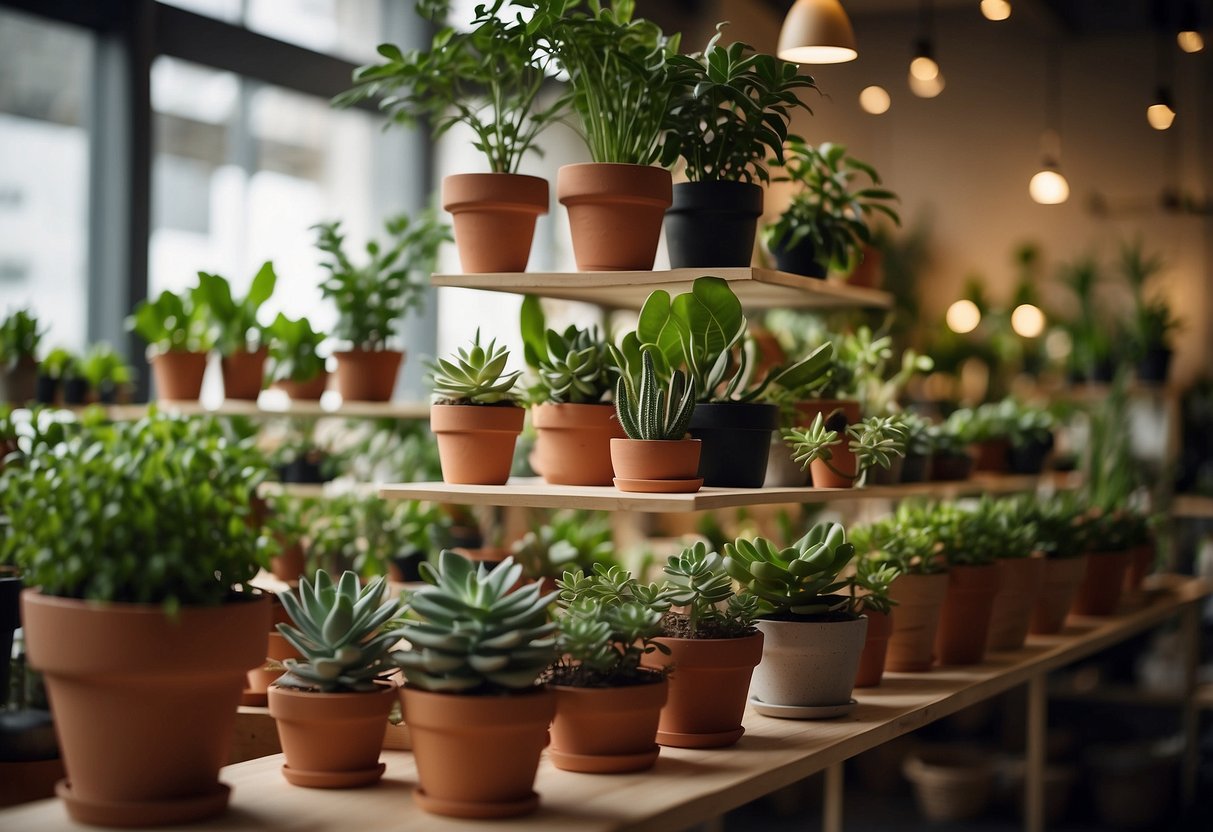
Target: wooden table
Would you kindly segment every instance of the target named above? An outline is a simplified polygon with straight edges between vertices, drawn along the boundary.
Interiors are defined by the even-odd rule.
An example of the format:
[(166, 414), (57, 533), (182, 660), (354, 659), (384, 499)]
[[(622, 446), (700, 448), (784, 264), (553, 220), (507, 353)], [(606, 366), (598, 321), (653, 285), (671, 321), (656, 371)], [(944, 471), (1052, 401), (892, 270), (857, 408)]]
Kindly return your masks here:
[[(921, 674), (888, 674), (880, 687), (855, 692), (859, 705), (848, 718), (817, 722), (776, 720), (748, 712), (744, 721), (748, 732), (734, 748), (715, 750), (663, 749), (655, 769), (637, 774), (601, 776), (561, 772), (542, 760), (536, 786), (543, 799), (541, 811), (527, 818), (492, 823), (455, 821), (425, 814), (412, 805), (411, 792), (417, 777), (410, 752), (384, 751), (387, 775), (377, 788), (343, 791), (310, 790), (291, 786), (280, 775), (281, 757), (277, 755), (226, 767), (222, 778), (234, 787), (231, 811), (221, 818), (188, 827), (193, 830), (265, 830), (273, 832), (339, 830), (441, 830), (505, 828), (536, 830), (674, 830), (700, 823), (827, 769), (826, 829), (842, 829), (842, 761), (1021, 684), (1029, 685), (1028, 830), (1043, 830), (1043, 777), (1046, 717), (1046, 674), (1097, 652), (1182, 614), (1187, 625), (1198, 622), (1200, 602), (1213, 588), (1197, 579), (1158, 575), (1142, 607), (1108, 619), (1071, 618), (1063, 635), (1033, 638), (1019, 651), (992, 654), (985, 664), (963, 668), (943, 668)], [(15, 832), (77, 829), (58, 802), (51, 800), (0, 813), (0, 828)]]

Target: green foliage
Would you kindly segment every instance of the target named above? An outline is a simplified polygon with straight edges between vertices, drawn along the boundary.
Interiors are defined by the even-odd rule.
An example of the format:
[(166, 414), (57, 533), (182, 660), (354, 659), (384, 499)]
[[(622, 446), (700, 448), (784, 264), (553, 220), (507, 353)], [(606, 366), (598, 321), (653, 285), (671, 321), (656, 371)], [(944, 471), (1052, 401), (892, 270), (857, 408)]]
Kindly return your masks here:
[(0, 365), (12, 370), (21, 359), (35, 359), (44, 331), (40, 326), (37, 318), (29, 309), (19, 309), (9, 313), (0, 325)]
[(855, 560), (855, 571), (848, 581), (848, 587), (851, 598), (851, 611), (857, 615), (868, 611), (888, 614), (895, 603), (890, 597), (890, 588), (894, 580), (902, 574), (898, 566), (867, 552), (859, 555)]
[[(894, 416), (870, 417), (854, 424), (846, 425), (840, 410), (827, 422), (822, 413), (818, 413), (809, 428), (790, 428), (783, 431), (783, 438), (792, 448), (794, 460), (805, 470), (814, 460), (820, 460), (839, 476), (851, 476), (839, 471), (832, 465), (833, 448), (842, 443), (844, 435), (849, 441), (848, 448), (855, 456), (857, 463), (856, 478), (865, 471), (877, 465), (888, 470), (894, 457), (905, 457), (907, 434), (901, 421)], [(841, 418), (842, 424), (836, 424), (836, 417)]]
[(902, 501), (893, 514), (851, 530), (851, 541), (864, 559), (891, 566), (901, 574), (928, 575), (944, 571), (946, 564), (939, 551), (939, 537), (929, 508), (909, 501)]
[(199, 282), (197, 291), (214, 344), (224, 356), (241, 351), (255, 352), (265, 340), (265, 333), (257, 318), (260, 309), (273, 293), (277, 279), (272, 262), (266, 261), (253, 278), (247, 295), (238, 301), (234, 298), (229, 281), (220, 275), (203, 272), (198, 273)]
[(449, 404), (474, 404), (487, 405), (516, 402), (518, 397), (514, 389), (522, 371), (505, 374), (510, 351), (504, 346), (498, 347), (494, 338), (484, 347), (480, 341), (480, 332), (478, 328), (469, 348), (458, 348), (456, 356), (427, 363), (432, 379), (435, 402)]
[(56, 347), (48, 352), (39, 364), (39, 370), (41, 374), (56, 380), (80, 377), (80, 359), (74, 352), (62, 347)]
[(345, 437), (351, 441), (332, 453), (331, 460), (334, 470), (348, 473), (354, 480), (362, 482), (403, 482), (426, 481), (440, 478), (441, 471), (436, 442), (425, 423), (391, 418), (361, 422), (362, 430)]
[(1085, 255), (1063, 265), (1059, 273), (1060, 282), (1069, 289), (1078, 305), (1078, 315), (1062, 323), (1071, 340), (1070, 366), (1075, 370), (1091, 377), (1097, 366), (1110, 360), (1114, 353), (1114, 347), (1119, 337), (1118, 328), (1096, 301), (1097, 289), (1104, 283), (1101, 266), (1094, 256)]
[(673, 371), (667, 389), (660, 389), (654, 364), (652, 350), (645, 348), (642, 353), (642, 367), (639, 385), (634, 385), (628, 374), (622, 374), (617, 383), (615, 399), (617, 416), (626, 435), (632, 440), (679, 440), (685, 437), (695, 403), (695, 389), (693, 383), (688, 386), (682, 371)]
[(967, 443), (1004, 439), (1019, 447), (1034, 443), (1051, 444), (1055, 420), (1047, 410), (1019, 403), (1014, 398), (1007, 398), (1001, 401), (985, 403), (975, 408), (961, 408), (949, 415), (947, 422), (948, 431)]
[(760, 602), (757, 596), (747, 591), (735, 592), (731, 578), (725, 570), (722, 557), (701, 541), (669, 558), (664, 569), (671, 585), (670, 602), (682, 611), (669, 613), (677, 623), (677, 627), (666, 626), (667, 634), (692, 638), (737, 638), (751, 635), (754, 631), (754, 622), (760, 612)]
[(1046, 501), (1030, 497), (1024, 497), (1017, 501), (1016, 508), (1021, 524), (1030, 524), (1035, 531), (1034, 548), (1050, 558), (1068, 558), (1081, 556), (1088, 548), (1088, 537), (1090, 533), (1086, 515), (1087, 507), (1073, 492), (1063, 492)]
[(270, 382), (284, 381), (307, 382), (326, 372), (326, 360), (317, 351), (327, 336), (323, 333), (315, 331), (306, 317), (293, 321), (280, 312), (272, 323), (264, 330), (269, 342), (269, 357), (267, 377)]
[(543, 313), (538, 297), (525, 296), (521, 316), (521, 329), (526, 363), (536, 376), (537, 382), (529, 393), (535, 403), (600, 403), (612, 392), (617, 369), (608, 344), (599, 334), (597, 327), (587, 330), (571, 325), (562, 333), (546, 327)]
[(198, 286), (179, 294), (166, 290), (153, 300), (140, 301), (126, 321), (127, 329), (133, 331), (149, 344), (149, 349), (154, 353), (177, 351), (206, 352), (214, 346), (213, 334), (208, 326), (206, 303)]
[(934, 508), (927, 523), (934, 532), (941, 545), (941, 552), (950, 565), (979, 565), (990, 564), (1001, 558), (1020, 558), (1030, 556), (1034, 548), (1036, 529), (1017, 512), (1014, 500), (996, 500), (988, 497), (982, 498), (975, 506), (967, 508), (953, 504), (942, 504)]
[(133, 380), (134, 370), (109, 343), (100, 342), (91, 345), (80, 361), (80, 372), (93, 388), (99, 390), (106, 385), (119, 386), (128, 384)]
[(906, 455), (928, 456), (932, 451), (929, 433), (930, 423), (924, 418), (915, 412), (905, 411), (893, 415), (894, 420), (905, 435), (905, 441)]
[(1151, 298), (1146, 295), (1147, 284), (1163, 270), (1164, 262), (1160, 255), (1147, 255), (1141, 239), (1122, 245), (1120, 255), (1120, 270), (1131, 291), (1135, 303), (1130, 329), (1130, 337), (1135, 354), (1140, 358), (1149, 350), (1170, 348), (1170, 335), (1181, 327), (1181, 323), (1173, 314), (1166, 298), (1160, 295)]
[(527, 578), (557, 577), (570, 568), (592, 569), (595, 564), (615, 565), (616, 550), (609, 516), (602, 513), (570, 510), (554, 513), (546, 523), (534, 527), (511, 546), (512, 555), (523, 568), (524, 574)]
[(334, 571), (353, 570), (365, 577), (383, 575), (391, 558), (418, 551), (427, 552), (447, 542), (445, 536), (449, 523), (439, 509), (431, 504), (412, 501), (385, 501), (377, 496), (348, 493), (321, 501), (311, 515), (308, 525), (309, 559)]
[(764, 611), (779, 617), (813, 616), (846, 610), (848, 598), (835, 594), (847, 586), (847, 581), (839, 576), (854, 555), (855, 547), (846, 540), (845, 529), (838, 523), (820, 523), (815, 525), (801, 538), (788, 547), (781, 549), (769, 540), (761, 537), (751, 541), (742, 537), (724, 547), (724, 565), (727, 573), (761, 600)]

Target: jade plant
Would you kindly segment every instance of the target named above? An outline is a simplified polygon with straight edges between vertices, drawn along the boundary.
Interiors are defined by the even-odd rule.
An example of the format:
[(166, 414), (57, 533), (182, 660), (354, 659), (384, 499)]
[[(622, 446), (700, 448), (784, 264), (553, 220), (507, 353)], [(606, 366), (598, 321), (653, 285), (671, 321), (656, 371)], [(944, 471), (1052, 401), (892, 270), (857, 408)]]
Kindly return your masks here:
[(323, 333), (315, 331), (306, 317), (292, 320), (280, 313), (265, 330), (269, 345), (269, 359), (267, 375), (270, 382), (283, 381), (306, 382), (326, 372), (326, 362), (319, 352), (319, 348), (327, 336)]
[(0, 367), (12, 370), (21, 360), (34, 361), (44, 333), (36, 316), (29, 309), (19, 309), (9, 313), (0, 325)]
[(818, 523), (790, 546), (781, 548), (766, 538), (749, 539), (741, 538), (724, 546), (724, 565), (728, 574), (760, 599), (763, 611), (770, 618), (792, 620), (835, 613), (848, 613), (849, 598), (839, 593), (847, 587), (847, 579), (839, 577), (854, 555), (855, 547), (847, 541), (845, 529), (838, 523)]
[(136, 306), (132, 315), (127, 318), (126, 325), (146, 342), (150, 353), (155, 354), (178, 351), (205, 352), (214, 347), (214, 334), (207, 325), (206, 300), (196, 285), (192, 290), (175, 293), (166, 289), (153, 300), (142, 301)]
[(671, 591), (668, 596), (674, 608), (664, 617), (664, 632), (668, 637), (698, 639), (741, 638), (755, 633), (754, 622), (760, 613), (760, 598), (749, 591), (736, 592), (731, 578), (725, 570), (722, 556), (712, 551), (701, 541), (670, 557), (663, 569)]
[(686, 435), (695, 403), (695, 388), (693, 383), (688, 385), (686, 378), (681, 371), (673, 371), (665, 390), (660, 387), (651, 350), (643, 349), (639, 384), (634, 384), (627, 373), (622, 374), (617, 383), (615, 400), (617, 413), (621, 426), (629, 439), (649, 441), (682, 440)]
[(266, 341), (264, 329), (258, 320), (258, 312), (272, 294), (277, 281), (272, 262), (266, 261), (254, 275), (247, 294), (241, 299), (234, 298), (229, 280), (220, 275), (199, 271), (197, 292), (211, 333), (210, 338), (220, 353), (226, 356), (238, 352), (256, 352)]
[(608, 343), (600, 336), (597, 328), (585, 329), (570, 324), (563, 332), (548, 328), (539, 299), (533, 296), (525, 296), (520, 317), (525, 362), (536, 378), (529, 392), (530, 399), (537, 403), (595, 404), (605, 401), (614, 390), (617, 369)]
[(504, 346), (498, 346), (494, 338), (486, 345), (481, 344), (480, 330), (478, 328), (468, 348), (460, 347), (450, 359), (441, 358), (426, 364), (431, 374), (435, 403), (451, 405), (514, 405), (519, 397), (514, 389), (522, 371), (506, 372), (506, 366), (509, 360), (509, 350)]
[[(806, 470), (812, 462), (819, 460), (838, 476), (857, 479), (864, 472), (877, 465), (887, 470), (895, 457), (904, 457), (906, 449), (906, 431), (895, 416), (871, 417), (849, 425), (840, 410), (827, 417), (819, 412), (809, 428), (791, 428), (783, 430), (783, 438), (792, 447), (794, 461)], [(845, 441), (849, 442), (847, 447), (855, 456), (857, 469), (854, 475), (840, 471), (832, 464), (834, 449)]]

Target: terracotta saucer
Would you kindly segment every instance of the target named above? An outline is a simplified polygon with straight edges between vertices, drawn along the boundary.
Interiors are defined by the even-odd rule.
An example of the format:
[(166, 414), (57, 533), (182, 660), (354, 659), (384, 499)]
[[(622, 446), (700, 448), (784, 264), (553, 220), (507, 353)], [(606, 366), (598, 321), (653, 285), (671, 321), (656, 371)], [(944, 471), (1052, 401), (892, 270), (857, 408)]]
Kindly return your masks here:
[(374, 784), (380, 780), (387, 767), (383, 762), (376, 766), (365, 770), (347, 771), (310, 771), (294, 769), (284, 764), (281, 769), (284, 778), (293, 785), (310, 788), (350, 788)]
[(556, 767), (563, 770), (586, 773), (622, 773), (646, 770), (654, 765), (660, 753), (660, 746), (654, 745), (651, 749), (637, 754), (615, 755), (584, 755), (558, 751), (549, 747), (548, 755)]
[(718, 748), (730, 746), (738, 742), (745, 732), (745, 728), (741, 726), (733, 730), (713, 733), (695, 733), (657, 732), (657, 743), (663, 746), (683, 748)]
[(208, 818), (222, 813), (228, 805), (231, 789), (226, 784), (217, 782), (213, 791), (197, 796), (161, 801), (134, 802), (86, 801), (74, 796), (69, 781), (61, 780), (56, 784), (55, 791), (57, 796), (63, 800), (70, 816), (74, 820), (88, 825), (112, 827), (139, 827), (176, 825)]
[(693, 493), (699, 491), (703, 483), (703, 478), (661, 480), (616, 478), (613, 481), (617, 489), (624, 492), (641, 493)]
[(828, 719), (835, 718), (849, 714), (858, 703), (853, 699), (846, 703), (837, 705), (815, 706), (805, 706), (783, 705), (762, 702), (751, 696), (748, 701), (756, 712), (768, 717), (788, 719)]
[(413, 791), (413, 799), (422, 809), (433, 814), (472, 819), (489, 819), (520, 816), (533, 812), (539, 806), (539, 795), (532, 791), (528, 797), (517, 801), (503, 802), (480, 802), (445, 800), (429, 797), (420, 787)]

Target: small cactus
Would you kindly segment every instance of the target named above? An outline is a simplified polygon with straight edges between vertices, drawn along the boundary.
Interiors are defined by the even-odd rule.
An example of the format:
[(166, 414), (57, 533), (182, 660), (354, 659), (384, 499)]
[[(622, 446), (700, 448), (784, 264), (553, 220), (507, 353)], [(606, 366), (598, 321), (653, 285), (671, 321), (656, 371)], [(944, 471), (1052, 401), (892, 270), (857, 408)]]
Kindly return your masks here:
[(619, 420), (627, 437), (634, 440), (681, 440), (686, 435), (695, 403), (695, 390), (693, 385), (688, 385), (685, 374), (680, 371), (673, 371), (667, 390), (660, 389), (651, 350), (647, 348), (642, 351), (642, 369), (639, 387), (635, 391), (630, 380), (625, 376), (620, 377), (616, 390), (616, 407)]

